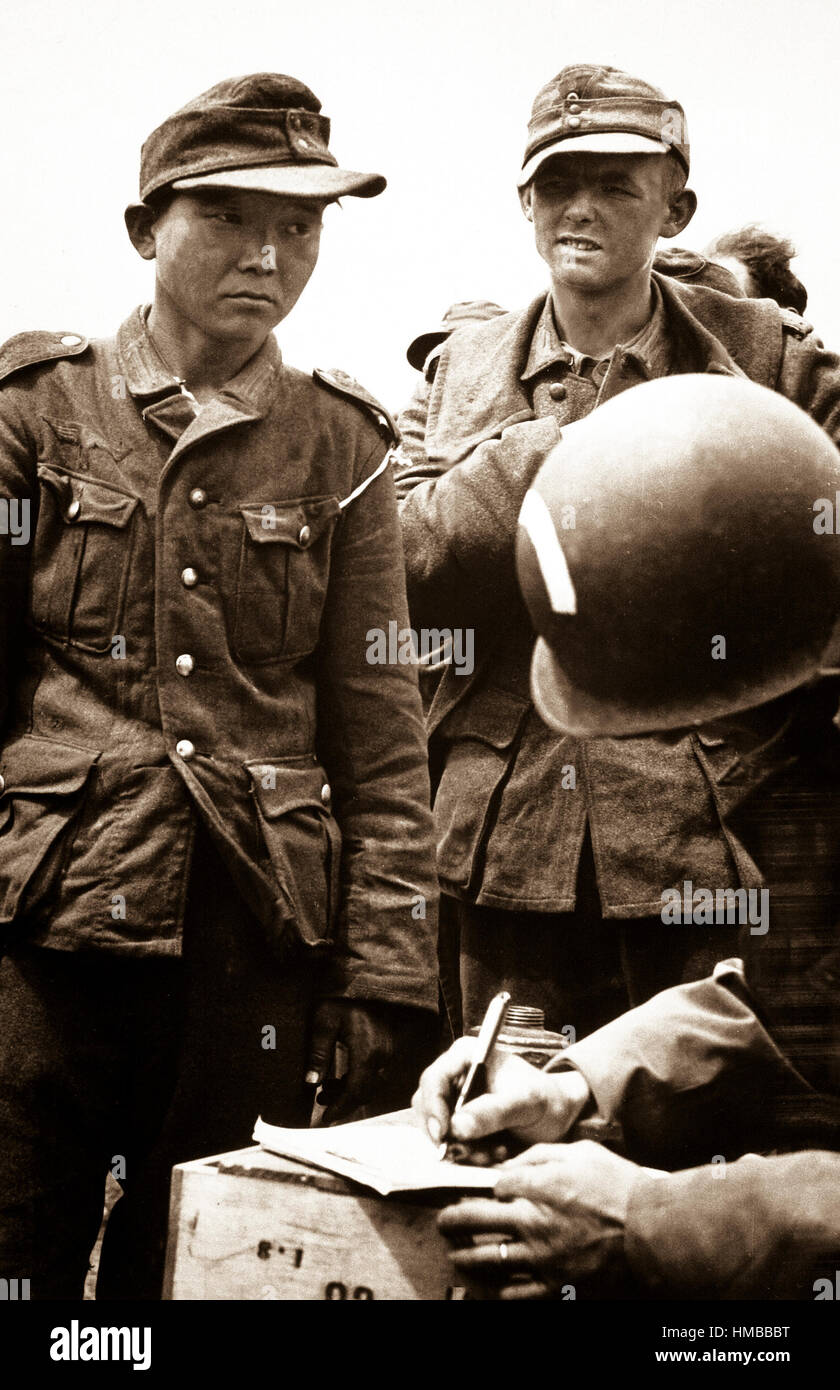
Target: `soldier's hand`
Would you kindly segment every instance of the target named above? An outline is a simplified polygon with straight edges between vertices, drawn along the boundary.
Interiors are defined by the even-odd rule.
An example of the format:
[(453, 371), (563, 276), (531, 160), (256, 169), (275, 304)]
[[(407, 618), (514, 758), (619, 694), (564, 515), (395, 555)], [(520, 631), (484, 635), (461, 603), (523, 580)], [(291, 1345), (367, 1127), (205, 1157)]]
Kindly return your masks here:
[(492, 1197), (472, 1197), (443, 1210), (438, 1224), (453, 1246), (451, 1256), (459, 1281), (466, 1283), (475, 1296), (506, 1299), (563, 1297), (565, 1288), (580, 1280), (621, 1278), (626, 1270), (624, 1235), (630, 1193), (641, 1170), (631, 1162), (588, 1140), (570, 1144), (537, 1146), (505, 1165)]
[[(319, 1098), (327, 1107), (323, 1120), (328, 1124), (385, 1113), (407, 1106), (418, 1071), (434, 1053), (439, 1027), (437, 1016), (428, 1011), (382, 1002), (330, 998), (321, 1002), (315, 1013), (306, 1081), (325, 1081)], [(348, 1055), (347, 1071), (337, 1080), (327, 1080), (337, 1043), (342, 1044)]]
[(498, 1049), (493, 1052), (487, 1065), (487, 1092), (466, 1104), (450, 1122), (451, 1112), (459, 1085), (473, 1057), (477, 1040), (467, 1036), (458, 1040), (423, 1073), (412, 1103), (419, 1119), (436, 1144), (446, 1136), (461, 1141), (474, 1141), (506, 1130), (526, 1144), (556, 1141), (566, 1134), (590, 1098), (589, 1087), (582, 1074), (572, 1070), (547, 1074), (515, 1056)]

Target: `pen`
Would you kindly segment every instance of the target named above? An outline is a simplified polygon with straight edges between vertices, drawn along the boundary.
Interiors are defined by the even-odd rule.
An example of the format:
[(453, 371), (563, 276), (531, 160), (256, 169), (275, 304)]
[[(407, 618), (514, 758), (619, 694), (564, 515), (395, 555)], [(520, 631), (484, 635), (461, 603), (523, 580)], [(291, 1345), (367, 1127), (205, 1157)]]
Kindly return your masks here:
[[(475, 1081), (478, 1075), (484, 1069), (495, 1044), (502, 1025), (510, 997), (508, 992), (502, 991), (492, 999), (487, 1009), (478, 1034), (476, 1053), (462, 1081), (452, 1113), (451, 1120), (471, 1097), (472, 1093), (480, 1090)], [(449, 1145), (445, 1138), (438, 1147), (438, 1159), (444, 1159)]]

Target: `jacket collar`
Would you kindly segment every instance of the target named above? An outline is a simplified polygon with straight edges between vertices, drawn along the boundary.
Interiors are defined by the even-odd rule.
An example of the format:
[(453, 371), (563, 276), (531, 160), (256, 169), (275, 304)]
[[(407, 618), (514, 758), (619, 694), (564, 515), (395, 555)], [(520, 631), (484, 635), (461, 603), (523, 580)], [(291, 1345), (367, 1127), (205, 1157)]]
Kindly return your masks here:
[[(162, 393), (168, 389), (177, 390), (183, 383), (162, 360), (148, 331), (147, 320), (151, 305), (136, 308), (120, 327), (118, 334), (118, 350), (127, 388), (133, 396), (149, 396)], [(280, 350), (273, 333), (268, 335), (262, 346), (244, 365), (238, 374), (221, 388), (224, 393), (258, 407), (265, 407), (270, 397), (274, 375), (281, 362)]]
[[(611, 352), (599, 357), (577, 352), (573, 346), (561, 337), (556, 324), (551, 295), (547, 294), (532, 339), (525, 368), (520, 377), (525, 383), (556, 365), (570, 367), (578, 373), (591, 363), (590, 373), (596, 382), (602, 381), (608, 370)], [(625, 357), (634, 359), (642, 376), (649, 379), (664, 375), (670, 370), (672, 354), (662, 294), (657, 283), (652, 281), (652, 309), (648, 320), (632, 339), (622, 345)]]
[(147, 322), (149, 307), (135, 309), (119, 330), (117, 338), (117, 353), (127, 389), (136, 399), (144, 419), (156, 425), (171, 438), (185, 444), (234, 424), (261, 418), (267, 411), (276, 393), (276, 380), (281, 361), (280, 351), (273, 334), (269, 334), (263, 345), (220, 391), (218, 397), (198, 408), (186, 389), (186, 383), (164, 363), (148, 331)]

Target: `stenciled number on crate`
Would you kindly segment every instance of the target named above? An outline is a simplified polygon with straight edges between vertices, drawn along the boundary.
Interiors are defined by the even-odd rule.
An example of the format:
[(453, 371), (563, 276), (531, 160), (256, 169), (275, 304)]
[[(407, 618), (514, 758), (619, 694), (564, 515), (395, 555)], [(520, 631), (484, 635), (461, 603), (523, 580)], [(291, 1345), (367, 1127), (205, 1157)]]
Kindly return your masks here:
[(324, 1297), (327, 1300), (345, 1300), (349, 1298), (353, 1300), (373, 1300), (375, 1296), (372, 1290), (365, 1286), (356, 1286), (350, 1294), (346, 1285), (339, 1281), (332, 1281), (326, 1285)]
[(263, 1239), (258, 1242), (257, 1251), (258, 1258), (265, 1260), (269, 1259), (273, 1251), (278, 1255), (285, 1256), (287, 1260), (296, 1269), (301, 1267), (304, 1251), (299, 1247), (288, 1247), (278, 1244), (274, 1246), (272, 1241)]

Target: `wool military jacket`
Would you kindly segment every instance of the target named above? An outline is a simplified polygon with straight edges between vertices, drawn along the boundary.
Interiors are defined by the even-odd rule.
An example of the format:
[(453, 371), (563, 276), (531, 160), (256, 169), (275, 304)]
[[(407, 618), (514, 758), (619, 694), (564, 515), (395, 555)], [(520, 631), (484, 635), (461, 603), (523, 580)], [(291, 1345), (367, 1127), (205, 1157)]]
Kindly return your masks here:
[[(563, 432), (563, 404), (538, 415), (529, 383), (521, 380), (545, 300), (544, 294), (524, 310), (459, 329), (442, 348), (436, 373), (401, 421), (406, 462), (397, 470), (410, 606), (414, 628), (474, 629), (475, 670), (448, 668), (428, 713), (439, 783), (435, 804), (439, 876), (445, 892), (484, 905), (511, 910), (568, 911), (574, 907), (577, 869), (588, 821), (604, 915), (622, 919), (661, 913), (664, 891), (689, 880), (713, 889), (763, 883), (763, 874), (732, 825), (738, 803), (769, 781), (790, 753), (769, 729), (755, 741), (767, 743), (767, 756), (747, 765), (719, 734), (701, 731), (679, 739), (642, 738), (582, 740), (558, 736), (541, 723), (530, 700), (529, 670), (534, 634), (516, 584), (514, 545), (519, 509), (532, 478)], [(703, 286), (678, 283), (653, 273), (662, 298), (673, 372), (712, 372), (747, 376), (786, 395), (809, 413), (836, 440), (840, 439), (840, 364), (799, 317), (769, 302), (734, 298)], [(596, 405), (646, 379), (644, 364), (628, 349), (615, 348), (599, 390)], [(828, 714), (827, 738), (837, 739)]]
[(178, 954), (194, 827), (200, 817), (262, 929), (279, 940), (286, 932), (327, 956), (326, 992), (436, 1008), (434, 854), (423, 726), (415, 673), (408, 665), (370, 665), (368, 630), (406, 621), (403, 563), (392, 479), (384, 463), (394, 436), (384, 413), (347, 379), (299, 373), (283, 364), (273, 336), (212, 401), (198, 408), (158, 356), (137, 310), (110, 341), (23, 334), (0, 354), (0, 493), (30, 507), (29, 544), (0, 535), (0, 597), (4, 646), (0, 700), (0, 919), (6, 934), (62, 948), (94, 947), (124, 953)]

